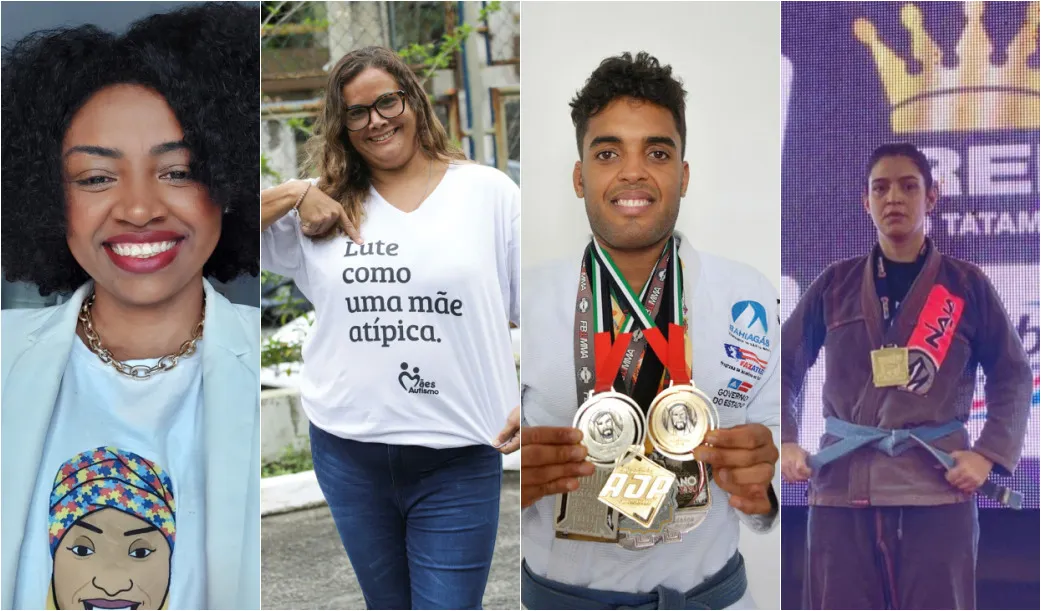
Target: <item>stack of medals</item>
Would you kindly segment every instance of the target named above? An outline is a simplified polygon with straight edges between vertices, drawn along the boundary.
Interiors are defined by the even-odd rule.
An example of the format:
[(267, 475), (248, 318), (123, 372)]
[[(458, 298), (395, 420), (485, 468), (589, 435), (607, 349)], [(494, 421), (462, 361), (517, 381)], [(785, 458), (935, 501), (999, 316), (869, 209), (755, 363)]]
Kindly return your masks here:
[[(631, 550), (645, 549), (660, 543), (676, 542), (702, 522), (711, 504), (706, 465), (693, 459), (693, 451), (718, 424), (718, 416), (709, 398), (692, 385), (686, 361), (686, 344), (683, 323), (682, 271), (678, 256), (678, 238), (668, 241), (639, 298), (635, 296), (605, 251), (593, 240), (582, 267), (576, 313), (576, 370), (580, 406), (572, 425), (582, 431), (589, 461), (597, 467), (593, 475), (581, 478), (579, 490), (557, 496), (555, 529), (559, 538), (617, 543)], [(640, 356), (649, 347), (669, 371), (671, 385), (656, 396), (645, 415), (636, 400), (612, 389), (619, 370), (628, 389), (634, 387)], [(672, 315), (668, 343), (655, 324), (666, 279), (670, 279)], [(611, 288), (627, 304), (630, 314), (612, 345)], [(589, 351), (590, 326), (595, 334), (594, 350)], [(595, 361), (595, 382), (589, 367)]]
[[(708, 484), (709, 477), (708, 468), (704, 463), (694, 460), (693, 450), (702, 443), (707, 432), (718, 428), (718, 415), (710, 399), (688, 381), (674, 374), (671, 385), (660, 393), (651, 404), (647, 416), (647, 434), (654, 451), (650, 457), (677, 475), (676, 516), (657, 533), (633, 531), (630, 536), (633, 550), (651, 546), (658, 543), (679, 541), (683, 533), (689, 532), (701, 524), (708, 512), (711, 502)], [(670, 373), (676, 370), (670, 367)]]

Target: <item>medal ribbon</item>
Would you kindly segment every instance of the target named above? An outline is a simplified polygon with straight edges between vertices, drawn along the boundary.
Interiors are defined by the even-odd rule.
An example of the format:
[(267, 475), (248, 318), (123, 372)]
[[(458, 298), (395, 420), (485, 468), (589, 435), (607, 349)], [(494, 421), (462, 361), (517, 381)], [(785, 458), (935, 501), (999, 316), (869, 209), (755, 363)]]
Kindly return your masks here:
[(610, 391), (633, 335), (621, 332), (616, 341), (612, 343), (614, 323), (611, 313), (611, 297), (603, 281), (603, 271), (595, 262), (587, 248), (581, 270), (579, 288), (576, 304), (575, 330), (576, 338), (574, 355), (576, 375), (577, 406), (585, 402), (592, 393)]
[(686, 361), (686, 354), (685, 329), (681, 326), (674, 323), (670, 323), (669, 328), (668, 351), (668, 369), (672, 380), (675, 384), (682, 385), (689, 385), (691, 382), (691, 376)]
[(596, 332), (594, 339), (594, 349), (596, 364), (596, 372), (594, 392), (598, 393), (607, 391), (611, 389), (631, 339), (631, 333), (620, 333), (612, 346), (612, 333), (606, 332)]
[[(612, 287), (628, 308), (629, 314), (637, 317), (643, 329), (654, 328), (654, 318), (643, 305), (641, 298), (634, 294), (632, 289), (626, 281), (608, 253), (607, 253), (594, 238), (591, 242), (594, 260), (594, 268), (598, 265), (603, 269), (612, 281)], [(668, 243), (658, 258), (658, 263), (669, 254)], [(623, 331), (628, 331), (632, 324), (628, 319), (623, 326)], [(653, 271), (644, 288), (646, 290), (655, 276)], [(655, 263), (655, 270), (659, 264)]]
[(658, 308), (660, 292), (656, 295), (654, 289), (660, 288), (664, 281), (661, 275), (667, 266), (671, 274), (672, 298), (673, 306), (672, 319), (682, 327), (684, 320), (682, 305), (682, 270), (678, 254), (678, 239), (674, 236), (667, 242), (639, 296), (637, 296), (622, 275), (608, 252), (603, 249), (595, 239), (591, 242), (594, 259), (604, 270), (605, 275), (612, 281), (612, 288), (629, 314), (621, 330), (630, 332), (637, 321), (643, 329), (655, 328), (655, 316), (643, 304), (649, 302), (652, 308)]
[[(605, 304), (600, 302), (605, 293), (603, 284), (604, 278), (602, 267), (591, 261), (590, 270), (592, 274), (591, 290), (592, 296), (592, 310), (594, 318), (594, 343), (593, 350), (595, 365), (595, 383), (592, 391), (598, 393), (607, 391), (611, 389), (631, 341), (632, 333), (621, 332), (612, 345), (613, 327), (613, 319), (610, 308), (610, 299)], [(609, 329), (607, 321), (611, 321)]]
[[(678, 254), (678, 238), (672, 237), (666, 244), (639, 298), (634, 294), (608, 253), (593, 239), (594, 264), (598, 261), (607, 272), (603, 275), (612, 280), (616, 294), (620, 294), (623, 305), (630, 313), (622, 327), (623, 331), (629, 331), (637, 321), (643, 328), (642, 336), (668, 371), (671, 379), (677, 384), (690, 384), (691, 376), (685, 357), (685, 336), (683, 303), (682, 269)], [(669, 325), (669, 339), (667, 343), (661, 331), (655, 324), (655, 317), (644, 306), (648, 301), (656, 311), (660, 303), (661, 290), (664, 279), (662, 274), (667, 268), (671, 291), (672, 321)], [(629, 370), (642, 352), (643, 346), (639, 344)], [(631, 379), (627, 379), (627, 387), (632, 385)]]
[[(663, 365), (663, 360), (656, 363), (646, 361), (645, 357), (648, 340), (641, 328), (632, 329), (636, 326), (637, 317), (627, 314), (621, 328), (625, 332), (633, 332), (633, 340), (627, 353), (627, 358), (623, 360), (621, 371), (624, 389), (634, 398), (639, 394), (636, 379), (638, 371), (644, 371), (640, 363), (648, 365), (647, 371), (649, 376), (660, 380), (660, 374), (657, 370), (657, 365)], [(673, 254), (666, 246), (662, 252), (640, 294), (640, 301), (647, 309), (652, 321), (658, 323), (660, 314), (667, 314), (667, 312), (661, 312), (666, 290), (666, 281), (670, 272), (669, 263), (672, 259)], [(619, 299), (621, 308), (626, 311), (627, 302)]]
[[(605, 383), (601, 378), (617, 370), (608, 371), (621, 352), (624, 392), (631, 395), (636, 385), (636, 366), (649, 344), (662, 365), (668, 364), (671, 378), (678, 383), (689, 383), (690, 375), (685, 358), (685, 341), (682, 270), (678, 252), (679, 238), (673, 237), (666, 244), (638, 299), (624, 279), (608, 253), (593, 239), (584, 256), (576, 305), (575, 332), (575, 360), (577, 405), (581, 405), (593, 391), (600, 392)], [(612, 292), (619, 297), (620, 306), (628, 313), (620, 331), (630, 336), (627, 340), (620, 335), (613, 345), (597, 338), (596, 334), (613, 331)], [(669, 325), (669, 342), (665, 339), (655, 322), (667, 291), (671, 288), (669, 319), (675, 322)], [(650, 396), (657, 394), (657, 381)], [(636, 323), (642, 327), (632, 332)], [(674, 324), (678, 331), (671, 330)]]

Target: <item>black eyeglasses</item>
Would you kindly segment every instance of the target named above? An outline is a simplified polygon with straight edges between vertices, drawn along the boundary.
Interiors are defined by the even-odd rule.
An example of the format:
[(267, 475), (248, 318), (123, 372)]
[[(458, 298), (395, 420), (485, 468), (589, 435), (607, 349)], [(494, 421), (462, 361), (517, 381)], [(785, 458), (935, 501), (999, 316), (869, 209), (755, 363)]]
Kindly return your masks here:
[(369, 125), (371, 118), (371, 110), (375, 109), (379, 115), (386, 119), (390, 119), (401, 115), (405, 109), (404, 91), (400, 90), (388, 93), (379, 96), (371, 105), (353, 105), (346, 108), (346, 126), (349, 131), (359, 131), (364, 129)]

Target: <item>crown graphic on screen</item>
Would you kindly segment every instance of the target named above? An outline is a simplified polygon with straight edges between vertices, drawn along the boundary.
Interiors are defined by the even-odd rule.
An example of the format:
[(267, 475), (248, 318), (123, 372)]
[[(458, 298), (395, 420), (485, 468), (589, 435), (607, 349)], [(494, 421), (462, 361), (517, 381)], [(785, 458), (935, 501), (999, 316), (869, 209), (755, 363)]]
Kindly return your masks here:
[(871, 51), (891, 108), (891, 124), (894, 133), (925, 132), (980, 131), (1006, 129), (1037, 129), (1039, 125), (1039, 70), (1028, 65), (1028, 58), (1038, 49), (1039, 3), (1029, 2), (1025, 22), (1007, 48), (1003, 62), (999, 65), (992, 62), (995, 49), (982, 21), (984, 2), (965, 2), (964, 7), (967, 23), (956, 46), (957, 64), (951, 67), (943, 66), (941, 49), (925, 29), (921, 11), (915, 4), (905, 4), (901, 10), (901, 21), (910, 34), (913, 59), (920, 63), (920, 69), (911, 72), (910, 62), (902, 58), (881, 40), (873, 24), (867, 18), (857, 18), (852, 26), (855, 37)]

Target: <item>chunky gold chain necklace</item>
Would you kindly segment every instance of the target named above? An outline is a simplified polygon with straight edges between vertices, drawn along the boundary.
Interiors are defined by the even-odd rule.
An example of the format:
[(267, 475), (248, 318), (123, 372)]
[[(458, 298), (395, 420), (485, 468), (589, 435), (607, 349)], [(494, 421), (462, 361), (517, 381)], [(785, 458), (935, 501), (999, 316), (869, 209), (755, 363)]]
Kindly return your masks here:
[(188, 357), (195, 353), (197, 341), (202, 337), (205, 317), (205, 292), (203, 296), (203, 316), (194, 329), (191, 338), (183, 343), (177, 353), (161, 357), (155, 366), (139, 365), (132, 366), (115, 359), (109, 350), (102, 345), (100, 337), (93, 326), (91, 312), (95, 297), (94, 292), (82, 303), (78, 318), (83, 327), (90, 348), (103, 363), (112, 365), (120, 373), (137, 380), (148, 380), (154, 373), (169, 371), (177, 365), (180, 359)]

